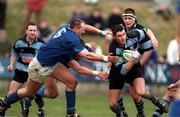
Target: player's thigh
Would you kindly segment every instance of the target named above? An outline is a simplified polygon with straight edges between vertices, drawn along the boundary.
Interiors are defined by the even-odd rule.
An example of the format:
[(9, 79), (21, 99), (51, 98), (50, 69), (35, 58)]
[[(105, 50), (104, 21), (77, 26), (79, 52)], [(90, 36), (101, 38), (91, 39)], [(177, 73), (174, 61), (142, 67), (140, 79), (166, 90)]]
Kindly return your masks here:
[(46, 89), (46, 90), (54, 92), (58, 92), (58, 89), (56, 83), (56, 79), (52, 78), (53, 77), (48, 77), (48, 80), (47, 78), (44, 84)]
[(76, 85), (78, 81), (77, 80), (77, 79), (71, 72), (68, 68), (61, 64), (58, 64), (51, 75), (51, 77), (53, 77), (58, 80), (66, 84), (67, 85), (73, 84)]
[(135, 79), (134, 80), (131, 86), (133, 86), (135, 89), (136, 93), (142, 93), (146, 92), (145, 82), (144, 78), (140, 77)]
[(136, 88), (129, 85), (128, 88), (129, 86), (129, 91), (134, 101), (138, 100), (140, 97), (137, 93), (135, 89)]
[(27, 83), (25, 87), (18, 90), (18, 94), (20, 98), (21, 96), (21, 98), (24, 97), (34, 96), (38, 90), (42, 85), (41, 83), (33, 81), (34, 80), (28, 79)]
[(113, 89), (109, 90), (109, 105), (112, 106), (116, 105), (118, 102), (118, 100), (122, 92), (122, 90), (120, 89)]
[(16, 91), (20, 88), (21, 88), (23, 84), (14, 80), (12, 80), (9, 87), (8, 96), (12, 94), (12, 93)]

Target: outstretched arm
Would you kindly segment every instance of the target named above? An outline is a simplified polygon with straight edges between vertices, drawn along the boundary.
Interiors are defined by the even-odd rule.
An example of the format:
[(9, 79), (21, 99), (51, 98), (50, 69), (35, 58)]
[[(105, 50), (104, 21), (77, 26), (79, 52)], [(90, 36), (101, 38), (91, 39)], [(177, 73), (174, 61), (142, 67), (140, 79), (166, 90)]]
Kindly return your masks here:
[(86, 67), (82, 66), (75, 60), (70, 60), (72, 61), (68, 62), (68, 66), (70, 67), (77, 72), (81, 74), (87, 75), (91, 75), (100, 77), (102, 79), (107, 79), (108, 75), (108, 73), (103, 71), (98, 71), (92, 70)]
[(89, 60), (98, 61), (109, 62), (107, 61), (113, 62), (118, 60), (120, 58), (118, 56), (114, 56), (110, 55), (106, 56), (102, 54), (92, 53), (94, 52), (89, 52), (85, 49), (83, 49), (80, 53), (79, 51), (79, 56)]
[(87, 24), (85, 26), (85, 32), (89, 32), (102, 35), (102, 36), (111, 35), (113, 33), (110, 31), (104, 31), (94, 27)]

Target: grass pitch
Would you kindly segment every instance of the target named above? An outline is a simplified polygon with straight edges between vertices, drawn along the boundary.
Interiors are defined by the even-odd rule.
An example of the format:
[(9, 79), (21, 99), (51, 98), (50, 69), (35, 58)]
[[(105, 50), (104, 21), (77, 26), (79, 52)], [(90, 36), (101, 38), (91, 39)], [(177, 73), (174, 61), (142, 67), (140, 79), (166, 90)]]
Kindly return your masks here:
[[(115, 117), (114, 113), (111, 112), (108, 106), (107, 98), (107, 94), (84, 94), (77, 94), (77, 98), (76, 107), (77, 112), (83, 117)], [(66, 101), (65, 98), (64, 94), (61, 94), (58, 98), (54, 99), (45, 99), (45, 112), (47, 117), (65, 117), (65, 108), (66, 110), (65, 101)], [(136, 117), (136, 111), (134, 103), (133, 103), (131, 98), (129, 95), (125, 95), (127, 96), (124, 96), (125, 107), (127, 112), (128, 112), (129, 117)], [(20, 117), (21, 115), (21, 108), (19, 103), (17, 103), (11, 107), (7, 112), (6, 116)], [(147, 100), (145, 100), (144, 108), (146, 116), (149, 117), (151, 117), (153, 112), (155, 109), (155, 108), (151, 102)], [(37, 107), (33, 100), (33, 103), (30, 110), (30, 116), (28, 117), (33, 117), (37, 116)], [(167, 114), (164, 114), (163, 117), (167, 117)]]

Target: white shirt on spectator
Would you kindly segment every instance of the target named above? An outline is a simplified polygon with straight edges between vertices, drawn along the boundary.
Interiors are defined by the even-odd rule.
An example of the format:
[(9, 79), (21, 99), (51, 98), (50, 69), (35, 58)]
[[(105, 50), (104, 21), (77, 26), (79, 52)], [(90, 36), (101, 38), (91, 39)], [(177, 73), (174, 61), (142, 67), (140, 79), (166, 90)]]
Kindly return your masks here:
[(174, 64), (178, 64), (179, 62), (179, 52), (178, 43), (176, 39), (174, 39), (170, 41), (167, 49), (167, 61), (168, 63), (173, 65)]

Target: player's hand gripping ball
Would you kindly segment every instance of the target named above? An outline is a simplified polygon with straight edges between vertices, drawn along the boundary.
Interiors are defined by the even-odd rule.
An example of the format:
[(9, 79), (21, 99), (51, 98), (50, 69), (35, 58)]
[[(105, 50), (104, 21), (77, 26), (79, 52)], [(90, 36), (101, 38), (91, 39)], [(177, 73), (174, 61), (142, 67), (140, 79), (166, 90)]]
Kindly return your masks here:
[(140, 56), (139, 52), (137, 51), (127, 50), (123, 50), (121, 53), (121, 57), (125, 62), (129, 62), (127, 61), (134, 59), (132, 60), (138, 61), (138, 60)]

